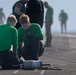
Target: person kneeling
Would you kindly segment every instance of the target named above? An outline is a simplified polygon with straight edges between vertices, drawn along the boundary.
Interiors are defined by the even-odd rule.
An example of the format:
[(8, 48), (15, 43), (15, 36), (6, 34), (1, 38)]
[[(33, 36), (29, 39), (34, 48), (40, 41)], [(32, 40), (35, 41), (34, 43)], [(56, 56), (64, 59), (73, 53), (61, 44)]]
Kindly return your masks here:
[[(28, 16), (26, 15), (21, 15), (19, 19), (21, 26), (18, 30), (18, 32), (19, 38), (18, 36), (19, 42), (18, 40), (19, 46), (18, 47), (19, 55), (20, 55), (26, 60), (38, 60), (39, 54), (39, 49), (41, 49), (40, 47), (44, 47), (39, 45), (41, 44), (42, 46), (41, 40), (43, 40), (43, 36), (40, 25), (36, 23), (30, 23), (30, 20)], [(42, 48), (43, 52), (44, 50), (44, 48)], [(24, 47), (23, 45), (24, 42)], [(22, 46), (23, 46), (23, 47), (22, 48)]]
[[(19, 65), (20, 63), (17, 57), (16, 58), (18, 44), (18, 32), (16, 28), (14, 26), (16, 25), (17, 21), (16, 17), (14, 15), (10, 15), (7, 19), (7, 24), (5, 24), (0, 26), (0, 66), (2, 66), (2, 69), (12, 69), (13, 67), (13, 65)], [(12, 46), (13, 46), (12, 50), (13, 48), (12, 52), (10, 51), (11, 47)], [(15, 66), (14, 68), (16, 68)]]

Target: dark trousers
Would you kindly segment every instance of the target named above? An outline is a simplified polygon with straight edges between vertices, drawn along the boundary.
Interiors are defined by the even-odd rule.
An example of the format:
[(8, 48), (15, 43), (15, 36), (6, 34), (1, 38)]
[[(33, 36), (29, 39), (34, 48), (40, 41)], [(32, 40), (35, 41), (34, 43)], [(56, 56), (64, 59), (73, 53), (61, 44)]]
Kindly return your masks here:
[(15, 68), (19, 68), (19, 66), (17, 67), (13, 67), (13, 65), (19, 65), (20, 64), (18, 58), (11, 52), (10, 52), (7, 50), (8, 51), (4, 51), (0, 52), (0, 59), (1, 65), (3, 69), (10, 69)]
[(46, 36), (46, 41), (45, 45), (46, 47), (50, 47), (51, 45), (52, 35), (51, 30), (51, 26), (53, 22), (52, 21), (51, 19), (49, 22), (48, 20), (45, 24)]
[(66, 21), (62, 21), (61, 24), (61, 33), (65, 33), (66, 35), (67, 31)]
[[(39, 49), (41, 49), (40, 46), (40, 41), (38, 39), (34, 38), (31, 39), (31, 44), (30, 45), (26, 45), (22, 48), (21, 53), (21, 54), (25, 60), (38, 60), (38, 57), (42, 55), (44, 50), (45, 49), (40, 50), (42, 51), (40, 55), (39, 54)], [(41, 47), (42, 47), (42, 46), (41, 45)]]

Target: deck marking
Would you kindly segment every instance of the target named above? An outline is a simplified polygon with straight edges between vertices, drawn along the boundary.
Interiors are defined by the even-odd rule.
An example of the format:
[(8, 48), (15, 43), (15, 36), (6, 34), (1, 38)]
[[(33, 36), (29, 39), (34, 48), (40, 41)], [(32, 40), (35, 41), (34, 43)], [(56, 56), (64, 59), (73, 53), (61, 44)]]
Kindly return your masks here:
[(18, 73), (19, 70), (15, 70), (17, 71), (14, 71), (14, 74)]
[(40, 74), (44, 74), (45, 70), (42, 70)]

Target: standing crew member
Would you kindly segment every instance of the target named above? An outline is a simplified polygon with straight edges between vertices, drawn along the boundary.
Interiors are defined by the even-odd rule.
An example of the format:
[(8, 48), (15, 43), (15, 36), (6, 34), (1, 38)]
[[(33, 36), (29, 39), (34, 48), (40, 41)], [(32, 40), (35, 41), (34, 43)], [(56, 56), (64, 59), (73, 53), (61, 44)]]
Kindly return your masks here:
[(18, 28), (22, 26), (20, 24), (19, 21), (19, 17), (23, 14), (25, 14), (26, 10), (25, 4), (29, 1), (27, 0), (20, 0), (18, 1), (13, 5), (12, 10), (13, 15), (15, 15), (18, 21), (15, 27), (18, 29)]
[(44, 2), (44, 5), (47, 10), (46, 11), (45, 20), (45, 24), (46, 36), (46, 40), (45, 47), (51, 47), (52, 35), (51, 31), (51, 27), (53, 23), (53, 14), (54, 12), (52, 7), (48, 5), (48, 2)]
[(44, 8), (43, 1), (41, 0), (29, 0), (27, 4), (26, 10), (26, 14), (29, 16), (31, 24), (32, 23), (38, 23), (41, 27), (42, 29), (43, 25), (44, 15)]

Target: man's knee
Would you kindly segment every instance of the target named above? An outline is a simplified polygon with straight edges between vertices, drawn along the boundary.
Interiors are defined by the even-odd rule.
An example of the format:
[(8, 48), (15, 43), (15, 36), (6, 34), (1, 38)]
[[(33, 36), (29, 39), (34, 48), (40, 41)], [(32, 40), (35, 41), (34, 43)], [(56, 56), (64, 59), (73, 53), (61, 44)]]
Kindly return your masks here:
[(40, 42), (39, 51), (38, 56), (40, 57), (44, 52), (44, 47), (42, 42)]

